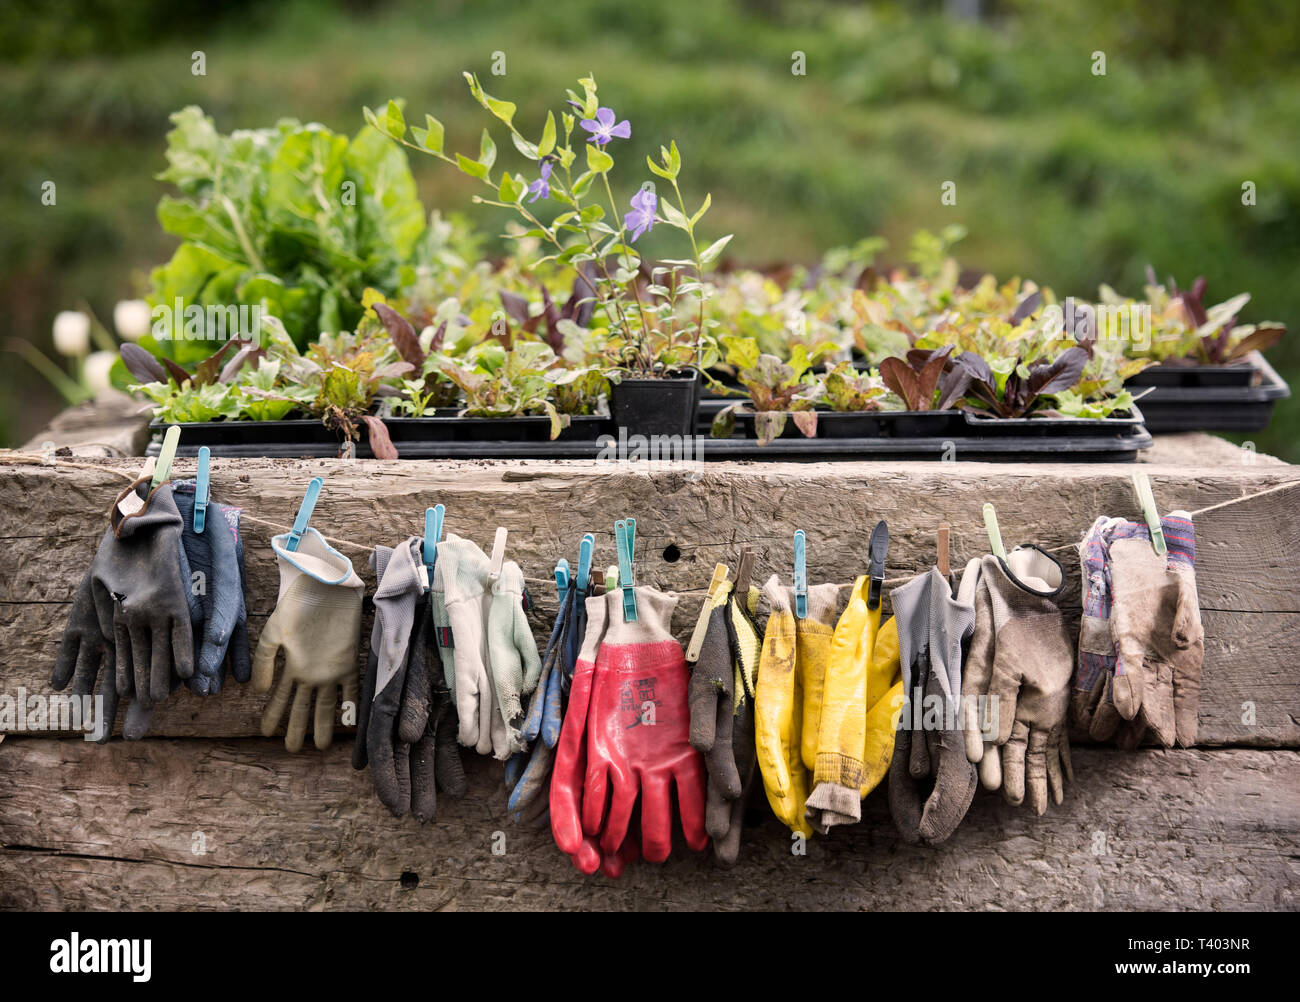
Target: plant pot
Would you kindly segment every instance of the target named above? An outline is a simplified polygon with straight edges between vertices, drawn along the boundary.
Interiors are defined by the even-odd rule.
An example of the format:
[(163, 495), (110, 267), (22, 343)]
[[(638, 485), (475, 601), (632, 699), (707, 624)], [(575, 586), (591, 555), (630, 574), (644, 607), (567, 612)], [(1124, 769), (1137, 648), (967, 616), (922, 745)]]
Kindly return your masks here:
[(901, 411), (831, 412), (819, 413), (818, 437), (840, 439), (850, 438), (865, 439), (887, 437), (898, 438), (938, 437), (965, 434), (960, 413), (952, 410), (938, 411)]
[[(736, 411), (736, 424), (746, 439), (757, 439), (756, 424), (756, 416), (754, 412), (749, 410)], [(785, 412), (786, 419), (782, 431), (775, 438), (784, 439), (806, 438), (793, 419), (793, 412)], [(814, 438), (821, 435), (820, 422), (823, 417), (828, 416), (825, 412), (817, 411), (819, 424), (817, 434)]]
[(691, 369), (688, 374), (659, 378), (625, 378), (611, 388), (611, 410), (615, 427), (627, 429), (628, 435), (689, 436), (695, 433), (695, 417), (699, 402), (701, 380), (698, 373)]
[(1149, 430), (1156, 432), (1215, 431), (1250, 432), (1263, 430), (1268, 426), (1275, 403), (1290, 396), (1289, 387), (1259, 352), (1252, 352), (1241, 363), (1219, 366), (1162, 364), (1147, 369), (1126, 381), (1125, 386), (1136, 395), (1141, 393), (1140, 404)]

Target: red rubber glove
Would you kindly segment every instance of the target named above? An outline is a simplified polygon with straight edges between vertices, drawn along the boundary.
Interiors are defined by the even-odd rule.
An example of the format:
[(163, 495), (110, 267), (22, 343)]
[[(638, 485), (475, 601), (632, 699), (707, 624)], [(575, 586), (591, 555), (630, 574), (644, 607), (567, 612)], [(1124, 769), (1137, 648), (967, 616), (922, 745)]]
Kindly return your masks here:
[(669, 626), (678, 599), (650, 588), (637, 587), (637, 622), (624, 621), (622, 593), (618, 588), (605, 596), (605, 631), (598, 651), (587, 716), (587, 765), (582, 814), (582, 832), (589, 838), (599, 837), (601, 850), (612, 855), (626, 842), (634, 810), (640, 800), (642, 853), (650, 862), (663, 862), (671, 853), (673, 821), (672, 792), (675, 787), (687, 846), (698, 851), (706, 848), (705, 809), (706, 777), (702, 755), (689, 744), (689, 674), (681, 644), (673, 638)]
[(558, 847), (569, 856), (577, 869), (590, 876), (598, 869), (607, 876), (618, 877), (627, 863), (639, 857), (639, 846), (635, 838), (629, 838), (613, 853), (603, 853), (596, 838), (584, 836), (581, 823), (583, 785), (586, 770), (588, 713), (597, 656), (605, 626), (606, 602), (604, 597), (598, 596), (586, 599), (587, 630), (577, 659), (560, 737), (556, 749), (550, 784), (550, 815), (552, 832)]

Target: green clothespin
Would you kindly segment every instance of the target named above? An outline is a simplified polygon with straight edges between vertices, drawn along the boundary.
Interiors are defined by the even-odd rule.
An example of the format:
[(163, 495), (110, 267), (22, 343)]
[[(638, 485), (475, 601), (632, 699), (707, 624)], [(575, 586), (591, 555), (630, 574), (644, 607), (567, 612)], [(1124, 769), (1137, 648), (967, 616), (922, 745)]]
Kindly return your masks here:
[(610, 565), (605, 572), (604, 581), (606, 594), (611, 592), (618, 587), (618, 567), (615, 565)]
[(627, 518), (616, 522), (615, 530), (618, 558), (619, 586), (622, 590), (624, 618), (625, 622), (634, 622), (638, 620), (633, 569), (635, 530), (636, 524), (635, 519)]
[(1007, 556), (1001, 535), (994, 507), (990, 502), (983, 505), (983, 515), (986, 528), (988, 533), (991, 553), (1004, 561)]
[(195, 499), (193, 509), (192, 526), (194, 533), (200, 534), (204, 531), (206, 519), (206, 510), (209, 504), (210, 490), (210, 450), (206, 445), (199, 449), (197, 466)]
[(445, 514), (445, 506), (441, 503), (426, 509), (423, 545), (423, 560), (431, 572), (436, 564), (436, 553), (437, 545), (442, 539)]
[(590, 574), (592, 568), (594, 549), (594, 537), (590, 532), (583, 536), (580, 548), (580, 555), (576, 580), (578, 594), (585, 597), (588, 593)]
[(570, 565), (566, 558), (561, 558), (557, 563), (555, 567), (554, 574), (559, 602), (563, 605), (568, 591), (570, 587)]
[(151, 490), (156, 488), (168, 480), (180, 437), (181, 431), (179, 425), (171, 425), (166, 431), (150, 485)]
[(806, 542), (804, 530), (800, 529), (795, 531), (793, 539), (794, 555), (794, 579), (795, 613), (797, 618), (804, 620), (807, 616), (807, 599), (808, 589), (806, 565)]
[(310, 483), (303, 501), (298, 512), (288, 540), (285, 547), (289, 552), (296, 552), (300, 543), (301, 538), (307, 528), (323, 485), (323, 479), (315, 476)]
[(1143, 471), (1133, 472), (1132, 478), (1138, 501), (1151, 534), (1151, 540), (1155, 553), (1161, 556), (1167, 555), (1167, 546), (1152, 489), (1147, 474)]

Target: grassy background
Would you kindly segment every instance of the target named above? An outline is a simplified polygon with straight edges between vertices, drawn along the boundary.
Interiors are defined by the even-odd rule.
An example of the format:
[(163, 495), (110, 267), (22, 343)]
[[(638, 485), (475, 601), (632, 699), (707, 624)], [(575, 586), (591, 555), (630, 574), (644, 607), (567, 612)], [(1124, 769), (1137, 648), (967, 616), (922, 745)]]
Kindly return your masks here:
[[(501, 2), (359, 3), (233, 4), (215, 21), (202, 3), (137, 3), (124, 12), (81, 0), (11, 0), (0, 20), (0, 284), (6, 306), (0, 329), (48, 349), (53, 313), (87, 303), (107, 322), (115, 300), (143, 292), (146, 272), (174, 249), (154, 218), (168, 112), (199, 103), (225, 131), (297, 116), (349, 132), (361, 127), (361, 107), (405, 95), (410, 118), (429, 111), (446, 122), (449, 146), (475, 153), (482, 112), (469, 100), (460, 71), (476, 70), (492, 93), (516, 102), (530, 132), (576, 76), (594, 72), (604, 101), (633, 123), (631, 164), (673, 137), (682, 149), (687, 200), (713, 193), (710, 234), (737, 233), (728, 251), (745, 264), (814, 258), (825, 248), (881, 233), (897, 262), (913, 229), (962, 222), (970, 231), (958, 254), (967, 266), (1034, 277), (1060, 294), (1092, 295), (1099, 281), (1138, 294), (1146, 262), (1186, 283), (1205, 273), (1213, 302), (1245, 289), (1255, 295), (1245, 319), (1281, 319), (1293, 331), (1270, 358), (1300, 393), (1300, 138), (1300, 14), (1290, 2), (1147, 4), (1123, 0), (985, 3), (979, 22), (952, 17), (943, 4), (779, 3), (774, 0), (556, 0), (535, 6)], [(0, 443), (22, 441), (61, 403), (14, 355), (0, 355)], [(468, 203), (469, 181), (428, 160), (414, 164), (427, 207), (465, 212), (496, 233), (502, 220)], [(1268, 433), (1252, 436), (1259, 449), (1300, 461), (1300, 399), (1282, 404)], [(41, 184), (56, 181), (57, 206), (40, 205)], [(940, 187), (956, 181), (957, 206), (941, 205)], [(206, 54), (206, 76), (191, 75), (193, 51)], [(806, 76), (790, 73), (795, 50), (806, 54)], [(1257, 205), (1242, 206), (1241, 187), (1256, 184)], [(1106, 75), (1092, 74), (1095, 51), (1105, 52)], [(490, 72), (497, 51), (505, 53), (505, 77)], [(641, 177), (623, 173), (628, 195)]]

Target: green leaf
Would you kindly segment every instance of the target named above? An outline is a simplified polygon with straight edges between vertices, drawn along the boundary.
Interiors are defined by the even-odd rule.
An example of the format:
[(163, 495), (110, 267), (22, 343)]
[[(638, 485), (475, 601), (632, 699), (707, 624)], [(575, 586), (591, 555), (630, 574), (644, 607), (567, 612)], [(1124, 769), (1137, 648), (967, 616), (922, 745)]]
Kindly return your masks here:
[(509, 173), (503, 172), (497, 195), (501, 201), (510, 204), (517, 203), (528, 188), (521, 178), (512, 178)]
[(703, 217), (711, 205), (711, 193), (706, 193), (706, 197), (700, 209), (692, 216), (690, 220), (692, 227)]
[(614, 159), (593, 144), (587, 144), (587, 168), (594, 173), (603, 174), (613, 167)]
[(582, 209), (580, 216), (581, 223), (586, 224), (592, 223), (603, 219), (605, 214), (603, 207), (598, 204), (593, 204)]
[(554, 149), (556, 142), (556, 125), (553, 113), (548, 111), (547, 117), (542, 137), (537, 147), (537, 153), (541, 156), (547, 155)]
[(430, 115), (426, 114), (426, 123), (427, 133), (421, 143), (424, 147), (437, 153), (443, 152), (444, 136), (444, 128), (441, 122)]
[(646, 161), (650, 171), (660, 177), (668, 180), (672, 180), (674, 175), (666, 168), (659, 165), (647, 155)]
[(731, 240), (734, 234), (728, 234), (713, 243), (700, 254), (701, 263), (706, 265), (711, 263), (719, 257), (722, 251)]
[(456, 156), (458, 168), (464, 173), (475, 178), (484, 179), (488, 176), (489, 169), (486, 165), (472, 160), (459, 153)]
[(538, 148), (518, 134), (512, 131), (510, 134), (513, 144), (520, 153), (527, 158), (535, 161), (540, 159)]
[(558, 150), (561, 167), (566, 170), (571, 166), (575, 159), (575, 155), (571, 149), (567, 146)]
[(405, 136), (406, 126), (402, 109), (395, 100), (389, 100), (387, 107), (385, 121), (386, 133), (394, 138), (401, 138)]
[(481, 139), (479, 162), (485, 167), (486, 171), (490, 170), (496, 159), (496, 146), (486, 128), (484, 128)]
[(586, 195), (596, 175), (590, 171), (586, 171), (573, 183), (572, 192), (574, 196), (580, 198)]
[(667, 158), (672, 175), (675, 179), (679, 174), (682, 166), (681, 159), (675, 140), (670, 141), (670, 147)]
[(659, 207), (665, 219), (669, 224), (684, 230), (688, 229), (689, 224), (683, 213), (665, 199), (660, 201)]

